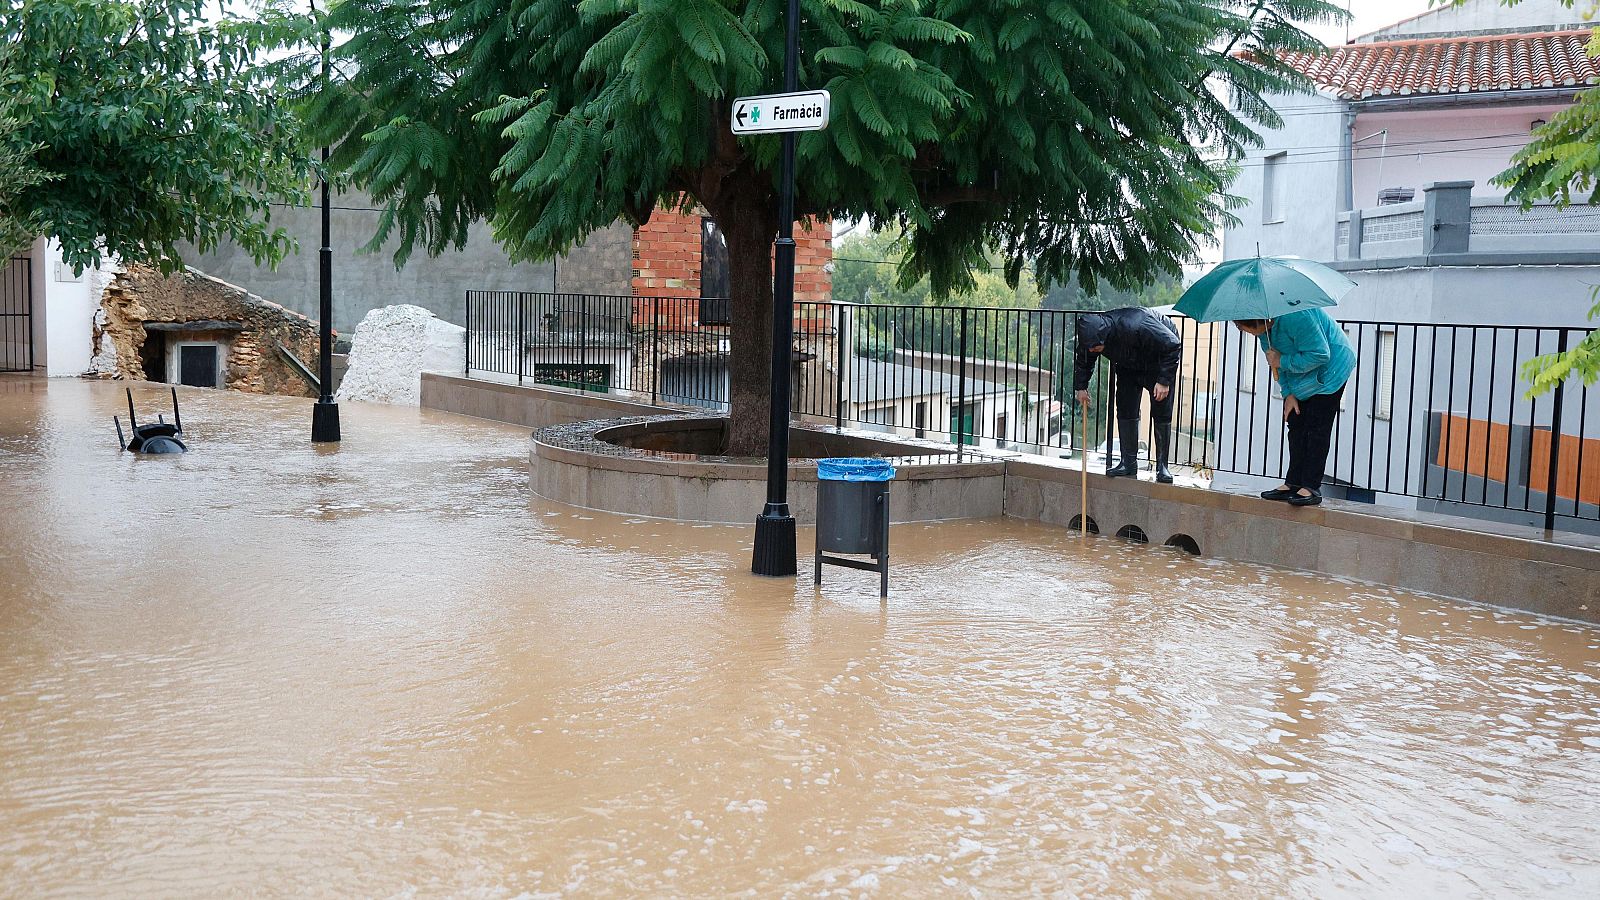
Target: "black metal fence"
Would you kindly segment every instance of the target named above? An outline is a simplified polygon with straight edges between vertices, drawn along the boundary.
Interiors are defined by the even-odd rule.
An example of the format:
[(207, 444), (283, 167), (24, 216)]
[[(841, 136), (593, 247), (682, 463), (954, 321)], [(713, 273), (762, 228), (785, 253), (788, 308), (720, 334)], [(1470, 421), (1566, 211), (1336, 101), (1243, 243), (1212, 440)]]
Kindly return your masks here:
[(28, 257), (12, 257), (0, 271), (0, 372), (29, 372), (34, 366), (32, 260)]
[[(1590, 329), (1354, 321), (1342, 322), (1360, 362), (1345, 391), (1329, 464), (1330, 495), (1497, 519), (1600, 530), (1600, 399), (1590, 404), (1590, 388), (1574, 381), (1547, 396), (1530, 399), (1519, 369), (1527, 358), (1577, 345)], [(1076, 322), (1085, 311), (807, 303), (795, 304), (794, 412), (802, 418), (972, 446), (1069, 457), (1088, 455), (1092, 466), (1115, 459), (1114, 376), (1104, 362), (1094, 369), (1086, 418), (1072, 396)], [(471, 375), (621, 394), (650, 402), (723, 409), (728, 399), (728, 328), (724, 306), (699, 300), (563, 294), (468, 292), (468, 371)], [(1172, 462), (1219, 483), (1249, 488), (1280, 477), (1287, 459), (1282, 401), (1256, 340), (1225, 324), (1205, 324), (1172, 315), (1184, 349), (1174, 394)], [(1154, 428), (1145, 398), (1139, 456), (1148, 463)]]

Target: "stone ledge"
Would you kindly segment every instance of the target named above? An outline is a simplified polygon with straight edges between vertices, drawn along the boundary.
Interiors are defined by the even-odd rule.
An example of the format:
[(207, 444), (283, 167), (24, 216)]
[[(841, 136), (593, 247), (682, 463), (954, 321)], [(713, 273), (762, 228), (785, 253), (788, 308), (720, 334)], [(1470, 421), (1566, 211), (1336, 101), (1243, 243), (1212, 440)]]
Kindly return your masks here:
[[(736, 523), (752, 521), (764, 502), (767, 465), (765, 459), (693, 454), (621, 446), (605, 439), (606, 433), (627, 432), (644, 435), (654, 425), (659, 433), (687, 423), (722, 421), (714, 416), (652, 416), (590, 421), (540, 428), (532, 437), (530, 451), (533, 491), (542, 497), (582, 507), (632, 515), (707, 523)], [(952, 453), (917, 456), (886, 456), (897, 468), (891, 503), (892, 522), (920, 522), (979, 517), (997, 517), (1003, 514), (1005, 461), (978, 453)], [(789, 464), (789, 496), (793, 514), (802, 525), (814, 522), (817, 484), (816, 460), (796, 459)], [(838, 438), (892, 451), (897, 445), (875, 433), (816, 426), (795, 426), (793, 433), (824, 442)], [(908, 442), (904, 450), (926, 450), (917, 442)]]
[[(1484, 522), (1432, 514), (1415, 514), (1427, 520), (1408, 519), (1404, 510), (1390, 510), (1381, 515), (1370, 511), (1371, 506), (1327, 499), (1321, 506), (1298, 508), (1248, 495), (1126, 478), (1113, 479), (1090, 472), (1091, 498), (1097, 492), (1121, 494), (1214, 509), (1222, 509), (1254, 516), (1455, 549), (1492, 553), (1502, 557), (1551, 563), (1600, 573), (1600, 547), (1589, 546), (1591, 540), (1579, 535), (1564, 535), (1554, 541), (1482, 530)], [(1081, 470), (1012, 459), (1007, 461), (1007, 475), (1078, 485), (1082, 478)]]

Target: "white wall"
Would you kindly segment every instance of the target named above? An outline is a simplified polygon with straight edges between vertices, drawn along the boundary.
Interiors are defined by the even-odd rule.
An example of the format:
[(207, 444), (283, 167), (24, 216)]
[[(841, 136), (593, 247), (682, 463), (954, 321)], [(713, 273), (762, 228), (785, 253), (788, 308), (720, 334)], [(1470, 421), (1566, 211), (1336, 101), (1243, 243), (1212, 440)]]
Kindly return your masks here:
[[(1539, 118), (1547, 121), (1567, 104), (1517, 105), (1496, 107), (1362, 112), (1356, 116), (1354, 138), (1361, 141), (1353, 151), (1353, 204), (1356, 209), (1376, 206), (1379, 190), (1389, 187), (1414, 188), (1416, 201), (1423, 200), (1421, 186), (1433, 182), (1465, 180), (1475, 181), (1474, 196), (1503, 196), (1505, 191), (1489, 182), (1509, 166), (1512, 155), (1530, 140), (1531, 123)], [(1370, 136), (1386, 130), (1386, 138)]]
[(52, 239), (41, 239), (35, 242), (32, 252), (34, 263), (34, 292), (36, 365), (43, 368), (49, 376), (76, 376), (89, 370), (92, 353), (93, 318), (103, 290), (115, 273), (115, 263), (109, 263), (100, 270), (88, 270), (78, 276), (61, 260), (59, 244)]
[(1483, 30), (1493, 30), (1580, 23), (1585, 0), (1579, 0), (1575, 8), (1569, 8), (1559, 0), (1522, 0), (1514, 6), (1508, 6), (1501, 0), (1467, 0), (1459, 6), (1448, 5), (1360, 37), (1357, 42), (1392, 40), (1418, 35)]
[[(1231, 192), (1249, 201), (1247, 206), (1235, 212), (1241, 224), (1224, 230), (1224, 259), (1232, 259), (1256, 255), (1258, 243), (1260, 255), (1297, 255), (1320, 260), (1334, 259), (1336, 215), (1340, 209), (1343, 112), (1344, 103), (1322, 94), (1275, 95), (1267, 98), (1283, 115), (1284, 127), (1264, 133), (1261, 147), (1248, 151)], [(1277, 170), (1281, 178), (1281, 222), (1264, 222), (1263, 195), (1268, 156), (1285, 153)]]

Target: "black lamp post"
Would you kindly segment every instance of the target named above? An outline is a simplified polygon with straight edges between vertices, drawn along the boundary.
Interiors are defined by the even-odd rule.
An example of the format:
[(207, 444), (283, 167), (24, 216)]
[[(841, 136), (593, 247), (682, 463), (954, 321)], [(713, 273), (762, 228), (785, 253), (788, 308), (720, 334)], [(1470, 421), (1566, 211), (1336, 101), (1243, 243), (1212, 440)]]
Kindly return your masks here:
[[(796, 525), (786, 500), (787, 488), (793, 325), (793, 295), (796, 246), (793, 238), (796, 135), (793, 131), (782, 134), (780, 221), (774, 254), (775, 274), (772, 331), (770, 416), (766, 504), (756, 523), (752, 570), (755, 574), (769, 576), (793, 576), (797, 574)], [(792, 93), (798, 90), (798, 38), (799, 0), (788, 0), (784, 92)]]
[[(332, 269), (330, 191), (327, 168), (330, 152), (325, 145), (321, 150), (323, 169), (320, 188), (321, 210), (321, 244), (319, 253), (319, 396), (313, 408), (311, 440), (315, 443), (332, 443), (341, 441), (339, 409), (332, 396)], [(321, 57), (323, 88), (327, 88), (329, 68), (329, 36), (325, 29), (322, 36)], [(316, 12), (314, 0), (311, 1), (312, 13)]]

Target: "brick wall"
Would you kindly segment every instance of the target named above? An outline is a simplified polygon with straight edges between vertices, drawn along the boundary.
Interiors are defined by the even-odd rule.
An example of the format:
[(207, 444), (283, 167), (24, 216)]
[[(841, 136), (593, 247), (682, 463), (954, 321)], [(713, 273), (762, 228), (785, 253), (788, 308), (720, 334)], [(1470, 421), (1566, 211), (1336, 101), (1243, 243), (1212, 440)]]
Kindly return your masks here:
[[(693, 324), (697, 322), (698, 304), (701, 286), (701, 215), (659, 209), (646, 225), (634, 231), (632, 292), (636, 297), (671, 298), (684, 302), (660, 304), (661, 317), (673, 324)], [(825, 268), (832, 261), (831, 222), (798, 223), (795, 230), (796, 256), (795, 299), (802, 302), (827, 302), (831, 297), (831, 275)], [(635, 320), (642, 322), (648, 319), (651, 305), (635, 303)]]

